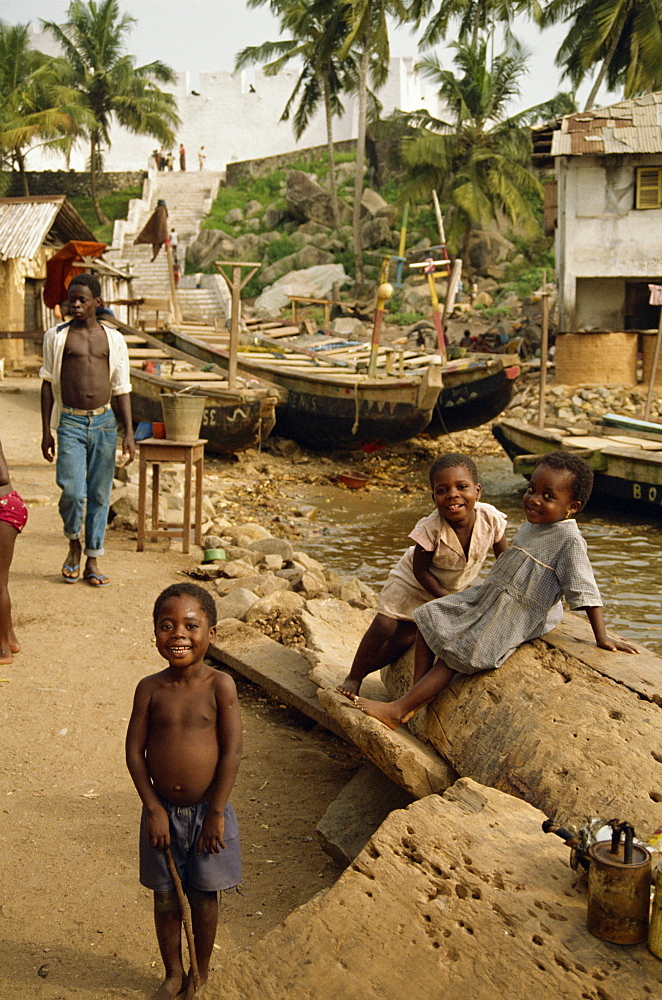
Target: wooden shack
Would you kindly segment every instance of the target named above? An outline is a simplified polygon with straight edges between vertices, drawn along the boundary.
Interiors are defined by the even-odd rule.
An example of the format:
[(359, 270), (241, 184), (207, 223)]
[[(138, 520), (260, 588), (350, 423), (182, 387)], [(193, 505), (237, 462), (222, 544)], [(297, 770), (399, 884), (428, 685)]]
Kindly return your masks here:
[(46, 261), (50, 255), (70, 240), (95, 240), (95, 236), (65, 195), (46, 195), (0, 199), (0, 358), (5, 358), (5, 365), (10, 368), (21, 362), (24, 356), (24, 339), (37, 340), (52, 320), (52, 315), (43, 304), (42, 292), (46, 274)]

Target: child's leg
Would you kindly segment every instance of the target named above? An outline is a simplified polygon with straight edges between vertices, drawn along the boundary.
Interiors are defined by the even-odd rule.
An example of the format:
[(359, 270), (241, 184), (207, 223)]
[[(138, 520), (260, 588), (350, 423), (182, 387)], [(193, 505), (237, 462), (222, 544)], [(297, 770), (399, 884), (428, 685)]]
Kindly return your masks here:
[(402, 722), (406, 722), (418, 709), (429, 702), (449, 685), (456, 673), (442, 661), (438, 659), (427, 673), (400, 699), (386, 703), (359, 698), (354, 699), (354, 704), (366, 714), (372, 716), (385, 724), (389, 728), (395, 730)]
[(165, 980), (151, 1000), (171, 1000), (181, 991), (185, 984), (185, 974), (182, 960), (181, 939), (182, 916), (175, 889), (164, 892), (154, 891), (154, 918), (158, 945), (165, 969)]
[[(218, 919), (218, 893), (202, 891), (188, 888), (187, 895), (191, 909), (191, 919), (194, 937), (196, 956), (201, 984), (207, 981), (211, 956), (216, 934)], [(186, 997), (193, 996), (193, 980), (190, 971)]]
[(350, 672), (338, 689), (342, 693), (348, 695), (356, 695), (363, 679), (368, 674), (392, 663), (411, 647), (415, 634), (415, 626), (413, 622), (396, 620), (378, 612), (361, 640), (354, 658)]
[(13, 662), (12, 654), (20, 651), (20, 645), (14, 632), (11, 614), (11, 603), (8, 586), (9, 571), (13, 556), (15, 541), (18, 533), (16, 529), (4, 521), (0, 521), (0, 663), (7, 664)]
[(435, 655), (425, 641), (421, 633), (417, 630), (415, 642), (415, 652), (413, 682), (414, 686), (432, 667), (435, 660)]

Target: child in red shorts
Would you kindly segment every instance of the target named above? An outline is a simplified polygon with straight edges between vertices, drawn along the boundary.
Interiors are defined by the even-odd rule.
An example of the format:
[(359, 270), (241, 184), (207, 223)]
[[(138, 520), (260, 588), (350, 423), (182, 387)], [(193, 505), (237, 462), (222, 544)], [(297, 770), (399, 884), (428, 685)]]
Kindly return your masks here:
[(11, 602), (8, 587), (9, 570), (11, 565), (16, 537), (23, 529), (27, 520), (27, 509), (21, 497), (13, 490), (6, 461), (0, 443), (0, 664), (9, 664), (13, 662), (13, 654), (20, 652), (20, 645), (14, 631), (11, 614)]

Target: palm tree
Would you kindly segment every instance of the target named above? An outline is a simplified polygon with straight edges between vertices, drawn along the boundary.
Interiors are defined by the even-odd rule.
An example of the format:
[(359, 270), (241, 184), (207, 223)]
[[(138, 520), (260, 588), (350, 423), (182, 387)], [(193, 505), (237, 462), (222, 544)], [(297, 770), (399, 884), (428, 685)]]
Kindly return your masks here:
[(89, 123), (86, 130), (90, 146), (90, 172), (91, 196), (99, 223), (109, 222), (100, 208), (97, 192), (97, 178), (102, 162), (101, 147), (110, 145), (110, 127), (114, 117), (121, 126), (136, 134), (149, 135), (169, 146), (174, 142), (174, 128), (179, 122), (174, 96), (159, 89), (158, 83), (172, 83), (176, 77), (172, 69), (158, 60), (142, 66), (135, 66), (135, 58), (125, 53), (125, 37), (136, 20), (128, 15), (120, 15), (118, 0), (72, 0), (68, 10), (68, 20), (62, 27), (50, 21), (43, 21), (44, 27), (55, 37), (71, 67), (72, 83), (81, 105), (89, 113)]
[(475, 224), (484, 226), (502, 214), (513, 224), (523, 225), (534, 232), (538, 225), (534, 207), (542, 192), (541, 185), (531, 166), (531, 140), (528, 126), (539, 120), (547, 120), (575, 109), (567, 94), (508, 117), (505, 112), (508, 101), (520, 94), (519, 80), (525, 69), (526, 53), (516, 41), (511, 40), (503, 53), (495, 56), (490, 66), (487, 55), (488, 41), (483, 37), (475, 47), (464, 43), (454, 43), (456, 71), (444, 70), (436, 57), (426, 58), (418, 65), (423, 74), (438, 85), (440, 95), (452, 113), (449, 122), (434, 118), (425, 112), (407, 116), (410, 123), (417, 124), (421, 130), (419, 137), (405, 144), (403, 157), (410, 170), (410, 178), (403, 191), (403, 198), (428, 200), (431, 189), (437, 190), (446, 212), (446, 230), (449, 240), (461, 246), (460, 254), (465, 260), (471, 231)]
[(19, 24), (10, 26), (0, 22), (0, 154), (19, 169), (24, 196), (30, 195), (25, 168), (25, 153), (38, 142), (51, 146), (61, 144), (76, 133), (81, 118), (80, 109), (71, 101), (73, 97), (60, 82), (66, 74), (67, 66), (64, 60), (55, 60), (29, 47), (28, 26)]
[(662, 0), (552, 0), (544, 9), (538, 19), (541, 27), (560, 21), (572, 22), (557, 56), (557, 64), (565, 67), (566, 74), (574, 85), (578, 85), (593, 69), (597, 64), (601, 64), (586, 102), (585, 111), (593, 107), (600, 88), (604, 81), (611, 92), (622, 84), (625, 98), (662, 88)]
[[(480, 31), (484, 31), (496, 22), (503, 22), (508, 28), (515, 14), (532, 7), (531, 0), (479, 0), (438, 0), (438, 9), (432, 15), (421, 39), (420, 46), (424, 48), (430, 47), (445, 39), (452, 21), (459, 21), (457, 35), (458, 40), (469, 40), (474, 48), (477, 44)], [(412, 15), (418, 23), (427, 16), (435, 5), (435, 0), (414, 0), (411, 7)]]
[[(299, 101), (293, 118), (294, 136), (299, 140), (322, 100), (325, 110), (329, 164), (329, 185), (335, 226), (339, 226), (339, 212), (334, 154), (333, 117), (344, 113), (340, 95), (343, 90), (351, 88), (354, 77), (352, 60), (348, 58), (342, 63), (337, 56), (347, 30), (343, 8), (329, 4), (327, 0), (309, 3), (304, 0), (270, 0), (271, 11), (280, 18), (281, 30), (290, 32), (292, 37), (245, 48), (236, 56), (235, 65), (238, 70), (249, 64), (263, 63), (266, 76), (276, 75), (290, 60), (300, 60), (303, 64), (298, 80), (280, 119), (289, 120), (295, 101)], [(262, 6), (268, 0), (248, 0), (248, 7)]]
[(359, 108), (353, 218), (353, 235), (356, 281), (360, 287), (364, 282), (360, 212), (363, 193), (363, 181), (368, 99), (368, 75), (376, 89), (385, 83), (389, 73), (390, 50), (388, 32), (388, 17), (403, 23), (411, 20), (410, 9), (400, 0), (337, 0), (344, 9), (348, 24), (348, 31), (341, 53), (341, 57), (357, 52), (358, 74), (358, 98)]

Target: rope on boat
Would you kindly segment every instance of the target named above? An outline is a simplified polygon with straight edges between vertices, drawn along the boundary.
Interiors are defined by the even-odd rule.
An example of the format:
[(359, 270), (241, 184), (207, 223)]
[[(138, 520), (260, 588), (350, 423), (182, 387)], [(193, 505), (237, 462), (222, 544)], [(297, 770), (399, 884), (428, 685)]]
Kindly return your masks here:
[(354, 423), (351, 430), (352, 435), (355, 435), (357, 433), (359, 426), (359, 392), (358, 394), (359, 383), (355, 381), (354, 386), (355, 416)]

